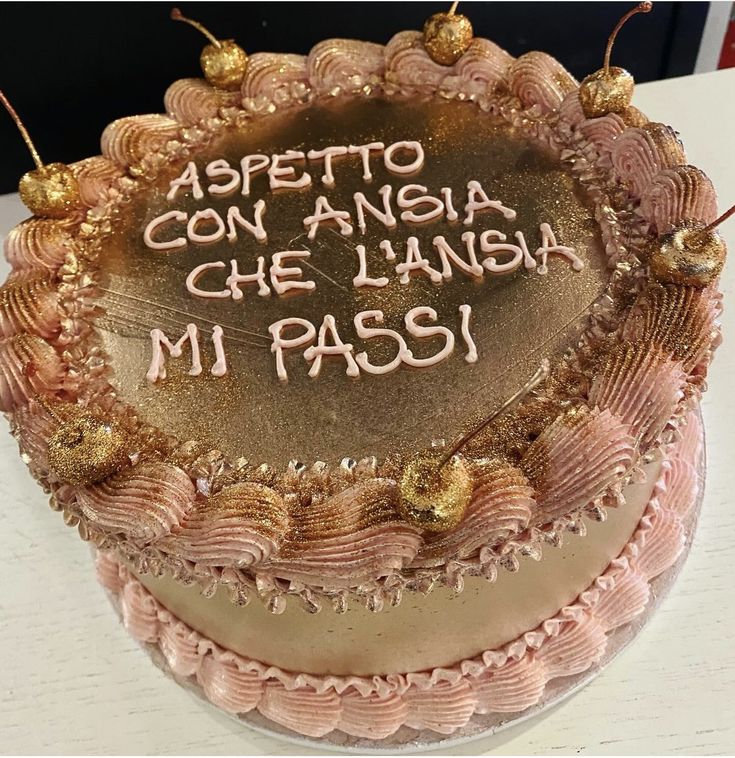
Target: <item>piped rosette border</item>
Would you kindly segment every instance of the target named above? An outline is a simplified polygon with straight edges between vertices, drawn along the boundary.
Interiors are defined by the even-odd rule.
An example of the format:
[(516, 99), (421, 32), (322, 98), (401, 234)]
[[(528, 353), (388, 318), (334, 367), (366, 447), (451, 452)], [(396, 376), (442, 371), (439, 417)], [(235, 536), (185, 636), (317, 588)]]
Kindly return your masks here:
[(126, 628), (135, 639), (158, 649), (167, 667), (178, 679), (192, 681), (209, 701), (230, 714), (243, 715), (256, 711), (271, 721), (301, 735), (318, 738), (337, 730), (357, 738), (380, 740), (390, 737), (403, 726), (449, 736), (468, 725), (474, 714), (521, 714), (541, 701), (551, 680), (584, 673), (602, 659), (608, 647), (610, 633), (640, 616), (652, 598), (651, 581), (672, 566), (681, 554), (702, 484), (699, 473), (703, 431), (696, 411), (688, 421), (682, 437), (665, 460), (639, 524), (620, 554), (571, 604), (506, 645), (442, 669), (368, 677), (319, 676), (288, 671), (245, 658), (223, 648), (191, 628), (159, 603), (113, 552), (97, 552), (97, 578), (114, 598)]
[[(293, 595), (315, 612), (326, 603), (341, 612), (355, 599), (375, 611), (399, 601), (404, 590), (427, 592), (439, 582), (461, 591), (466, 574), (494, 579), (499, 569), (517, 570), (519, 555), (540, 558), (544, 545), (560, 545), (565, 531), (584, 532), (585, 518), (604, 519), (606, 508), (620, 504), (625, 485), (642, 477), (641, 465), (677, 436), (683, 418), (699, 399), (712, 351), (719, 341), (720, 297), (715, 286), (703, 289), (657, 284), (648, 278), (643, 253), (654, 236), (685, 220), (713, 221), (717, 196), (705, 174), (689, 165), (677, 135), (666, 125), (651, 123), (637, 110), (586, 120), (579, 103), (577, 82), (555, 59), (536, 51), (515, 59), (489, 41), (477, 38), (454, 66), (439, 66), (428, 57), (418, 32), (400, 32), (385, 46), (342, 40), (324, 40), (307, 55), (252, 54), (240, 92), (220, 92), (200, 79), (175, 82), (164, 96), (167, 113), (123, 118), (109, 125), (102, 136), (102, 155), (72, 165), (85, 208), (62, 222), (33, 218), (11, 230), (4, 247), (13, 270), (0, 295), (0, 409), (8, 414), (25, 459), (67, 522), (103, 550), (114, 549), (139, 572), (170, 573), (183, 582), (197, 582), (206, 595), (226, 584), (238, 604), (258, 595), (277, 613)], [(392, 98), (436, 97), (468, 102), (551, 148), (592, 199), (609, 263), (610, 286), (592, 308), (585, 333), (543, 385), (466, 451), (473, 465), (474, 493), (462, 524), (436, 537), (404, 521), (397, 506), (401, 462), (345, 459), (338, 465), (291, 463), (285, 471), (227, 458), (192, 441), (174, 439), (149, 425), (116, 397), (113, 374), (96, 334), (95, 262), (117, 215), (171, 163), (188, 159), (229, 129), (246, 129), (253, 120), (321, 98), (378, 96)], [(49, 466), (48, 443), (60, 420), (79, 410), (110, 416), (125, 430), (131, 445), (124, 466), (92, 485), (64, 482)]]

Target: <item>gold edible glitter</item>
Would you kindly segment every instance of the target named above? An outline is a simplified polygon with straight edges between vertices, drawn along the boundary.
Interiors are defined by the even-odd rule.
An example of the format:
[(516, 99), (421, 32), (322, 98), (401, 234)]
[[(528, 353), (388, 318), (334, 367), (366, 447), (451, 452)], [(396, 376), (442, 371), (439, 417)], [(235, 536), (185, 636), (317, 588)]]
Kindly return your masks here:
[(457, 525), (461, 520), (470, 501), (473, 487), (471, 474), (465, 460), (460, 456), (454, 456), (444, 463), (441, 453), (433, 452), (420, 453), (406, 464), (400, 483), (400, 510), (406, 521), (419, 528), (429, 531), (438, 532), (445, 531)]
[(90, 484), (100, 481), (123, 467), (129, 460), (128, 455), (131, 445), (130, 436), (117, 423), (85, 412), (85, 414), (62, 423), (48, 442), (48, 460), (51, 471), (62, 481), (69, 484)]

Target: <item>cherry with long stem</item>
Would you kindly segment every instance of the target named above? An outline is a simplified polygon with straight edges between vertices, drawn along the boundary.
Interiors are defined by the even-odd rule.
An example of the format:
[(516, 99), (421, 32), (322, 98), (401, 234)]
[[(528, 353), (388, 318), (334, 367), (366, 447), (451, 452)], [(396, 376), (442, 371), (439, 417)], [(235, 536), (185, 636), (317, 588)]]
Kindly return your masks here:
[(188, 24), (202, 33), (213, 45), (219, 49), (222, 47), (222, 43), (203, 25), (199, 22), (193, 19), (184, 16), (178, 8), (173, 8), (170, 15), (172, 20), (180, 21)]
[(12, 105), (2, 90), (0, 90), (0, 101), (8, 112), (15, 123), (20, 133), (30, 152), (37, 169), (41, 169), (44, 165), (34, 144), (25, 126)]
[(604, 59), (604, 70), (606, 75), (609, 74), (611, 53), (617, 35), (622, 28), (630, 18), (640, 13), (647, 13), (652, 10), (653, 2), (641, 2), (640, 4), (626, 13), (619, 21), (608, 39)]

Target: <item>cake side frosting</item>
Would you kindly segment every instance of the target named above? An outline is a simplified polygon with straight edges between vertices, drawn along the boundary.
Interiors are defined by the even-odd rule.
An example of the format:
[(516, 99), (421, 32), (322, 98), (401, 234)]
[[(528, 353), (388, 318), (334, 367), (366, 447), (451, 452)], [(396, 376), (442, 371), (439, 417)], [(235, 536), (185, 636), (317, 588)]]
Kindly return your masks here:
[(474, 713), (519, 713), (537, 703), (551, 679), (585, 671), (603, 656), (609, 633), (640, 615), (650, 598), (649, 582), (675, 562), (684, 544), (684, 527), (700, 489), (697, 468), (701, 453), (701, 427), (696, 414), (689, 416), (682, 439), (671, 450), (638, 527), (618, 557), (570, 605), (506, 645), (448, 667), (423, 672), (367, 677), (314, 676), (284, 670), (233, 654), (191, 629), (157, 601), (112, 553), (98, 552), (97, 571), (101, 584), (118, 597), (125, 625), (137, 640), (158, 645), (175, 676), (195, 677), (207, 698), (231, 714), (246, 713), (255, 708), (270, 719), (297, 732), (317, 738), (337, 729), (354, 736), (381, 739), (404, 726), (450, 734), (465, 725)]
[[(5, 247), (14, 270), (2, 293), (0, 349), (8, 356), (0, 380), (3, 409), (13, 414), (21, 446), (67, 521), (102, 548), (116, 547), (142, 571), (169, 571), (183, 580), (200, 582), (207, 593), (224, 583), (239, 603), (259, 594), (278, 613), (289, 595), (299, 595), (309, 609), (317, 610), (325, 600), (340, 610), (351, 595), (377, 611), (386, 602), (399, 602), (403, 589), (427, 591), (439, 581), (461, 590), (464, 574), (494, 577), (499, 567), (515, 570), (519, 553), (540, 556), (541, 545), (558, 541), (564, 529), (582, 530), (584, 515), (601, 519), (650, 452), (674, 437), (681, 419), (698, 397), (716, 336), (719, 297), (714, 286), (700, 290), (648, 282), (636, 255), (652, 235), (684, 220), (711, 221), (716, 211), (711, 185), (689, 166), (675, 133), (660, 124), (628, 126), (620, 116), (584, 119), (572, 78), (550, 57), (532, 52), (515, 61), (488, 41), (476, 40), (468, 54), (452, 67), (439, 66), (427, 57), (417, 33), (399, 33), (384, 49), (365, 43), (328, 41), (307, 56), (253, 56), (239, 100), (198, 82), (177, 83), (166, 98), (168, 115), (133, 117), (110, 124), (103, 137), (103, 156), (73, 166), (88, 210), (65, 223), (33, 219), (14, 229)], [(533, 419), (538, 430), (519, 455), (478, 477), (465, 522), (436, 540), (391, 512), (377, 525), (371, 523), (372, 491), (394, 502), (400, 470), (370, 458), (338, 467), (294, 464), (284, 472), (248, 469), (252, 489), (234, 493), (226, 483), (233, 466), (221, 456), (166, 438), (117, 401), (108, 379), (105, 357), (93, 340), (96, 295), (93, 263), (100, 234), (109, 228), (109, 218), (170, 161), (192, 156), (227, 126), (246, 127), (251, 119), (319, 97), (370, 96), (379, 91), (396, 97), (420, 95), (469, 100), (555, 150), (597, 201), (597, 214), (612, 272), (610, 292), (595, 305), (584, 339), (542, 389), (520, 406), (513, 419)], [(130, 445), (129, 466), (93, 484), (65, 482), (48, 463), (48, 444), (56, 428), (73, 416), (72, 405), (118, 417)], [(327, 545), (305, 544), (295, 561), (278, 556), (306, 493), (316, 493), (324, 512), (366, 496), (346, 529)], [(228, 502), (231, 511), (206, 507), (211, 495)], [(366, 558), (356, 564), (347, 560), (358, 545)]]

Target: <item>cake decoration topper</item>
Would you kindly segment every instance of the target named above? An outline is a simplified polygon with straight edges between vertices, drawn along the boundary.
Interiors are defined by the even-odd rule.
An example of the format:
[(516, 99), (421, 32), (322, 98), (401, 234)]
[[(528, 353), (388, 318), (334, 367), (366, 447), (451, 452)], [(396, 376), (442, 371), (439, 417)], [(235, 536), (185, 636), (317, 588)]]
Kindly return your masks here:
[(624, 25), (631, 17), (640, 13), (649, 13), (652, 9), (653, 2), (642, 2), (622, 17), (614, 29), (608, 40), (605, 52), (603, 68), (587, 76), (582, 82), (579, 89), (579, 99), (583, 110), (587, 118), (595, 118), (604, 116), (612, 112), (618, 113), (624, 111), (630, 104), (634, 87), (634, 80), (631, 74), (624, 69), (610, 66), (612, 48), (618, 33)]
[(131, 463), (130, 455), (134, 446), (132, 434), (116, 420), (99, 409), (92, 410), (70, 403), (56, 401), (36, 394), (36, 400), (54, 420), (56, 427), (48, 442), (48, 469), (62, 483), (76, 485), (89, 485), (103, 480)]
[(52, 218), (63, 218), (67, 216), (80, 205), (80, 192), (77, 180), (68, 166), (58, 162), (47, 164), (43, 163), (27, 130), (17, 113), (4, 93), (0, 90), (0, 100), (15, 123), (32, 156), (36, 169), (25, 173), (21, 178), (19, 184), (19, 193), (22, 201), (34, 215)]
[(424, 47), (433, 61), (442, 65), (451, 66), (466, 52), (473, 38), (473, 30), (471, 22), (466, 16), (456, 13), (459, 0), (455, 0), (448, 11), (433, 14), (424, 24), (423, 33)]
[(425, 451), (412, 458), (405, 466), (400, 481), (400, 511), (405, 520), (419, 528), (434, 532), (443, 532), (456, 526), (462, 519), (472, 496), (472, 475), (467, 462), (460, 453), (465, 446), (491, 423), (542, 383), (550, 374), (550, 364), (548, 359), (544, 359), (535, 373), (517, 392), (465, 434), (444, 454), (440, 451)]
[(214, 87), (227, 90), (235, 90), (239, 88), (246, 71), (248, 60), (246, 52), (232, 40), (219, 40), (199, 22), (183, 15), (178, 8), (173, 8), (171, 12), (171, 19), (181, 21), (190, 25), (202, 33), (211, 42), (201, 51), (200, 62), (206, 80)]
[(717, 227), (735, 213), (735, 204), (707, 226), (691, 222), (685, 222), (655, 240), (649, 252), (649, 264), (652, 275), (660, 282), (701, 288), (707, 286), (715, 280), (721, 272), (726, 258), (726, 246), (724, 240), (716, 231)]

